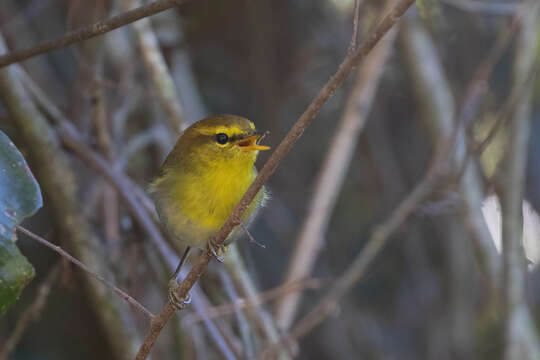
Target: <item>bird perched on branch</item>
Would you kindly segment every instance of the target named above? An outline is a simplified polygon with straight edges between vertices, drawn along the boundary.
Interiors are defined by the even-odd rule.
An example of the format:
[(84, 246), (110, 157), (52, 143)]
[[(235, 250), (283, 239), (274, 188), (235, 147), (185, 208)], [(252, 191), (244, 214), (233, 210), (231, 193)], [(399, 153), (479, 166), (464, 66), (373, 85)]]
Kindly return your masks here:
[[(150, 192), (154, 200), (158, 214), (176, 248), (186, 248), (172, 279), (169, 291), (169, 300), (181, 309), (188, 299), (176, 299), (173, 287), (178, 285), (176, 278), (184, 261), (192, 247), (203, 248), (208, 247), (219, 261), (223, 261), (224, 245), (217, 245), (212, 242), (213, 237), (225, 222), (257, 175), (257, 171), (254, 165), (258, 152), (270, 148), (259, 144), (264, 135), (257, 132), (253, 123), (242, 117), (231, 115), (220, 115), (209, 117), (196, 122), (185, 130), (161, 167), (159, 174), (150, 186)], [(242, 221), (243, 225), (249, 224), (267, 197), (263, 187), (244, 214)], [(242, 232), (242, 228), (236, 227), (225, 240), (225, 246), (237, 239)]]

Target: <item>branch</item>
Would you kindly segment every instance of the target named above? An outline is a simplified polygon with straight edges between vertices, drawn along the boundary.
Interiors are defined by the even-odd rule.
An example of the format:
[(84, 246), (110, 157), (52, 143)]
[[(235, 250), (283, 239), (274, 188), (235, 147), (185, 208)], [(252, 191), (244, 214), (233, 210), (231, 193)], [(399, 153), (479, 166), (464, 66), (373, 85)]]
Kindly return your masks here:
[(88, 26), (71, 31), (59, 38), (42, 42), (29, 48), (13, 51), (0, 56), (0, 68), (13, 64), (50, 51), (62, 48), (75, 43), (90, 39), (146, 17), (159, 13), (174, 7), (183, 3), (186, 0), (159, 0), (123, 13), (106, 20), (97, 22)]
[[(355, 66), (364, 59), (381, 39), (393, 26), (407, 9), (413, 4), (414, 0), (400, 0), (381, 20), (361, 47), (356, 50), (352, 55), (347, 56), (337, 71), (330, 79), (294, 125), (273, 153), (231, 214), (229, 218), (216, 235), (212, 241), (217, 245), (221, 245), (234, 227), (240, 224), (242, 215), (250, 204), (263, 185), (273, 173), (281, 161), (288, 153), (323, 106), (347, 77)], [(139, 349), (136, 359), (141, 360), (146, 359), (152, 347), (164, 326), (175, 312), (175, 306), (168, 302), (152, 324), (144, 342)], [(211, 252), (207, 251), (200, 258), (198, 262), (175, 291), (178, 298), (185, 298), (198, 279), (205, 271), (212, 257)]]
[[(174, 82), (171, 76), (164, 58), (159, 46), (158, 40), (152, 28), (150, 19), (146, 18), (138, 22), (133, 24), (133, 28), (135, 36), (144, 60), (145, 65), (162, 106), (166, 114), (166, 118), (169, 122), (172, 129), (177, 133), (187, 126), (186, 122), (183, 115), (183, 109), (178, 96)], [(126, 8), (140, 4), (141, 0), (124, 0), (122, 1)]]
[[(278, 286), (269, 290), (264, 291), (247, 298), (240, 298), (230, 303), (208, 308), (205, 315), (206, 317), (211, 318), (221, 317), (227, 315), (232, 314), (240, 310), (262, 305), (263, 303), (278, 299), (282, 296), (288, 294), (308, 290), (316, 290), (321, 288), (329, 282), (315, 277), (303, 280), (298, 280)], [(186, 314), (181, 321), (187, 325), (191, 325), (204, 320), (199, 314)]]
[[(334, 134), (329, 148), (317, 177), (312, 198), (308, 207), (308, 212), (303, 222), (291, 257), (288, 262), (288, 267), (283, 282), (287, 283), (308, 277), (324, 244), (325, 236), (330, 219), (357, 144), (358, 138), (366, 123), (386, 60), (389, 56), (395, 33), (390, 33), (373, 51), (366, 59), (358, 71), (355, 84), (348, 99), (343, 116)], [(282, 298), (276, 304), (276, 319), (281, 329), (285, 330), (289, 328), (293, 321), (301, 298), (301, 293), (296, 292)]]
[[(449, 84), (431, 39), (418, 21), (409, 20), (404, 23), (401, 39), (405, 46), (406, 60), (413, 78), (415, 92), (417, 93), (418, 105), (422, 112), (422, 118), (434, 139), (441, 139), (449, 135), (452, 131), (455, 114), (455, 104)], [(453, 167), (457, 169), (464, 165), (463, 176), (460, 176), (459, 189), (461, 195), (463, 208), (461, 212), (462, 223), (469, 232), (488, 285), (489, 294), (494, 295), (499, 285), (500, 261), (489, 232), (481, 213), (481, 207), (484, 195), (482, 181), (476, 163), (467, 160), (467, 147), (465, 130), (460, 129), (457, 141)], [(498, 37), (505, 37), (505, 33), (512, 29), (503, 29)]]
[[(530, 133), (532, 84), (528, 84), (527, 93), (521, 98), (514, 114), (514, 118), (508, 130), (509, 136), (509, 145), (505, 157), (500, 178), (500, 192), (502, 219), (503, 267), (504, 341), (505, 339), (504, 360), (540, 359), (540, 348), (538, 342), (536, 327), (532, 321), (530, 312), (525, 300), (525, 257), (522, 246), (523, 226), (522, 209), (528, 144)], [(517, 87), (527, 82), (527, 78), (533, 69), (538, 58), (538, 21), (540, 17), (540, 4), (535, 1), (529, 1), (530, 6), (523, 22), (517, 43), (517, 49), (513, 69), (513, 82)]]
[(74, 264), (112, 290), (143, 314), (150, 320), (155, 316), (135, 299), (95, 272), (83, 263), (72, 256), (60, 247), (51, 243), (42, 237), (20, 226), (16, 226), (17, 230), (22, 233), (51, 249), (69, 261)]

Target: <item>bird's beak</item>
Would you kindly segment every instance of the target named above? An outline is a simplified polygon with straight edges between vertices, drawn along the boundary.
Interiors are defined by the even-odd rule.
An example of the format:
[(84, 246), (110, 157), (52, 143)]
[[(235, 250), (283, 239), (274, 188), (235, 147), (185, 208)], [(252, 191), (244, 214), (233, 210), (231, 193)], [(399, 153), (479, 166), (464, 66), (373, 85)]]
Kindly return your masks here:
[(238, 146), (241, 150), (248, 151), (260, 151), (269, 150), (270, 148), (269, 146), (259, 145), (258, 142), (262, 139), (264, 138), (265, 134), (256, 134), (249, 136), (236, 141), (234, 145)]

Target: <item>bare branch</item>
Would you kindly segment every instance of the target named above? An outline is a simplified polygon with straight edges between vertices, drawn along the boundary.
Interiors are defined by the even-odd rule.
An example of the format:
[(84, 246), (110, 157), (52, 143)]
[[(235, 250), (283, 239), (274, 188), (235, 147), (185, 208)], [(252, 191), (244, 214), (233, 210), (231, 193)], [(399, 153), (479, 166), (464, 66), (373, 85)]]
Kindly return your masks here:
[(138, 20), (167, 10), (183, 3), (186, 0), (159, 0), (151, 3), (123, 13), (106, 20), (97, 22), (88, 26), (71, 31), (56, 39), (46, 41), (28, 48), (10, 52), (0, 56), (0, 68), (54, 50), (101, 35)]
[[(509, 144), (503, 164), (500, 180), (501, 184), (499, 191), (501, 201), (503, 253), (503, 274), (504, 334), (505, 343), (504, 360), (530, 360), (540, 358), (540, 349), (538, 341), (536, 327), (532, 321), (530, 312), (525, 299), (525, 257), (522, 246), (523, 227), (522, 206), (525, 181), (525, 173), (527, 157), (527, 150), (530, 133), (532, 82), (527, 87), (528, 91), (521, 97), (514, 114), (514, 120), (509, 127)], [(518, 87), (527, 82), (527, 78), (535, 66), (535, 61), (539, 61), (537, 56), (538, 38), (538, 21), (540, 17), (540, 4), (536, 1), (528, 1), (528, 11), (524, 18), (517, 43), (517, 51), (513, 69), (513, 81)]]
[(51, 243), (42, 237), (20, 226), (16, 226), (17, 230), (22, 233), (51, 249), (69, 261), (74, 264), (112, 290), (116, 293), (131, 305), (133, 306), (150, 320), (155, 316), (135, 299), (89, 268), (83, 263), (72, 256), (60, 247)]
[[(347, 77), (355, 66), (366, 57), (382, 38), (394, 25), (408, 8), (413, 4), (415, 0), (400, 0), (381, 20), (361, 47), (351, 56), (347, 56), (337, 71), (330, 79), (311, 103), (273, 153), (240, 201), (227, 221), (218, 232), (213, 240), (215, 244), (219, 245), (223, 243), (225, 239), (235, 226), (239, 225), (241, 217), (263, 185), (273, 173), (281, 161), (288, 153), (323, 106)], [(176, 311), (174, 305), (168, 302), (152, 324), (144, 342), (139, 349), (136, 359), (141, 360), (146, 359), (152, 347), (164, 326)], [(212, 258), (211, 251), (206, 251), (200, 258), (198, 262), (175, 291), (178, 298), (183, 298), (188, 295), (189, 291), (198, 279), (205, 271)]]
[(359, 18), (359, 12), (360, 0), (354, 0), (353, 17), (353, 30), (350, 43), (348, 50), (348, 54), (352, 54), (355, 52), (358, 38)]
[[(239, 310), (261, 305), (262, 304), (279, 298), (284, 295), (296, 292), (319, 289), (325, 285), (328, 281), (312, 278), (310, 279), (293, 281), (259, 293), (254, 296), (247, 298), (240, 298), (231, 303), (208, 308), (206, 314), (210, 318), (225, 316), (234, 313)], [(204, 320), (199, 314), (189, 314), (183, 317), (182, 322), (183, 322), (189, 325)]]
[[(133, 29), (148, 72), (162, 106), (166, 113), (166, 118), (173, 130), (178, 133), (186, 127), (187, 123), (183, 115), (183, 109), (178, 96), (174, 82), (171, 76), (164, 58), (159, 46), (158, 40), (152, 28), (150, 19), (145, 18), (133, 24)], [(123, 4), (128, 8), (134, 5), (140, 5), (141, 0), (123, 0)]]

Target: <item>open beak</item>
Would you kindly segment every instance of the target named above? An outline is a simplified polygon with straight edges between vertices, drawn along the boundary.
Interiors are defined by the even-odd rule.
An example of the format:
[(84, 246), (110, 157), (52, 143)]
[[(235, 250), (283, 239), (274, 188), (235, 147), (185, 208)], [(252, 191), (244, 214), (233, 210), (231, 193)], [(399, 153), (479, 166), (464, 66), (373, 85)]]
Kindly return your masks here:
[(260, 151), (269, 150), (270, 148), (269, 146), (259, 145), (258, 142), (263, 138), (265, 134), (255, 134), (250, 136), (249, 136), (236, 141), (234, 145), (238, 146), (241, 150), (248, 151)]

